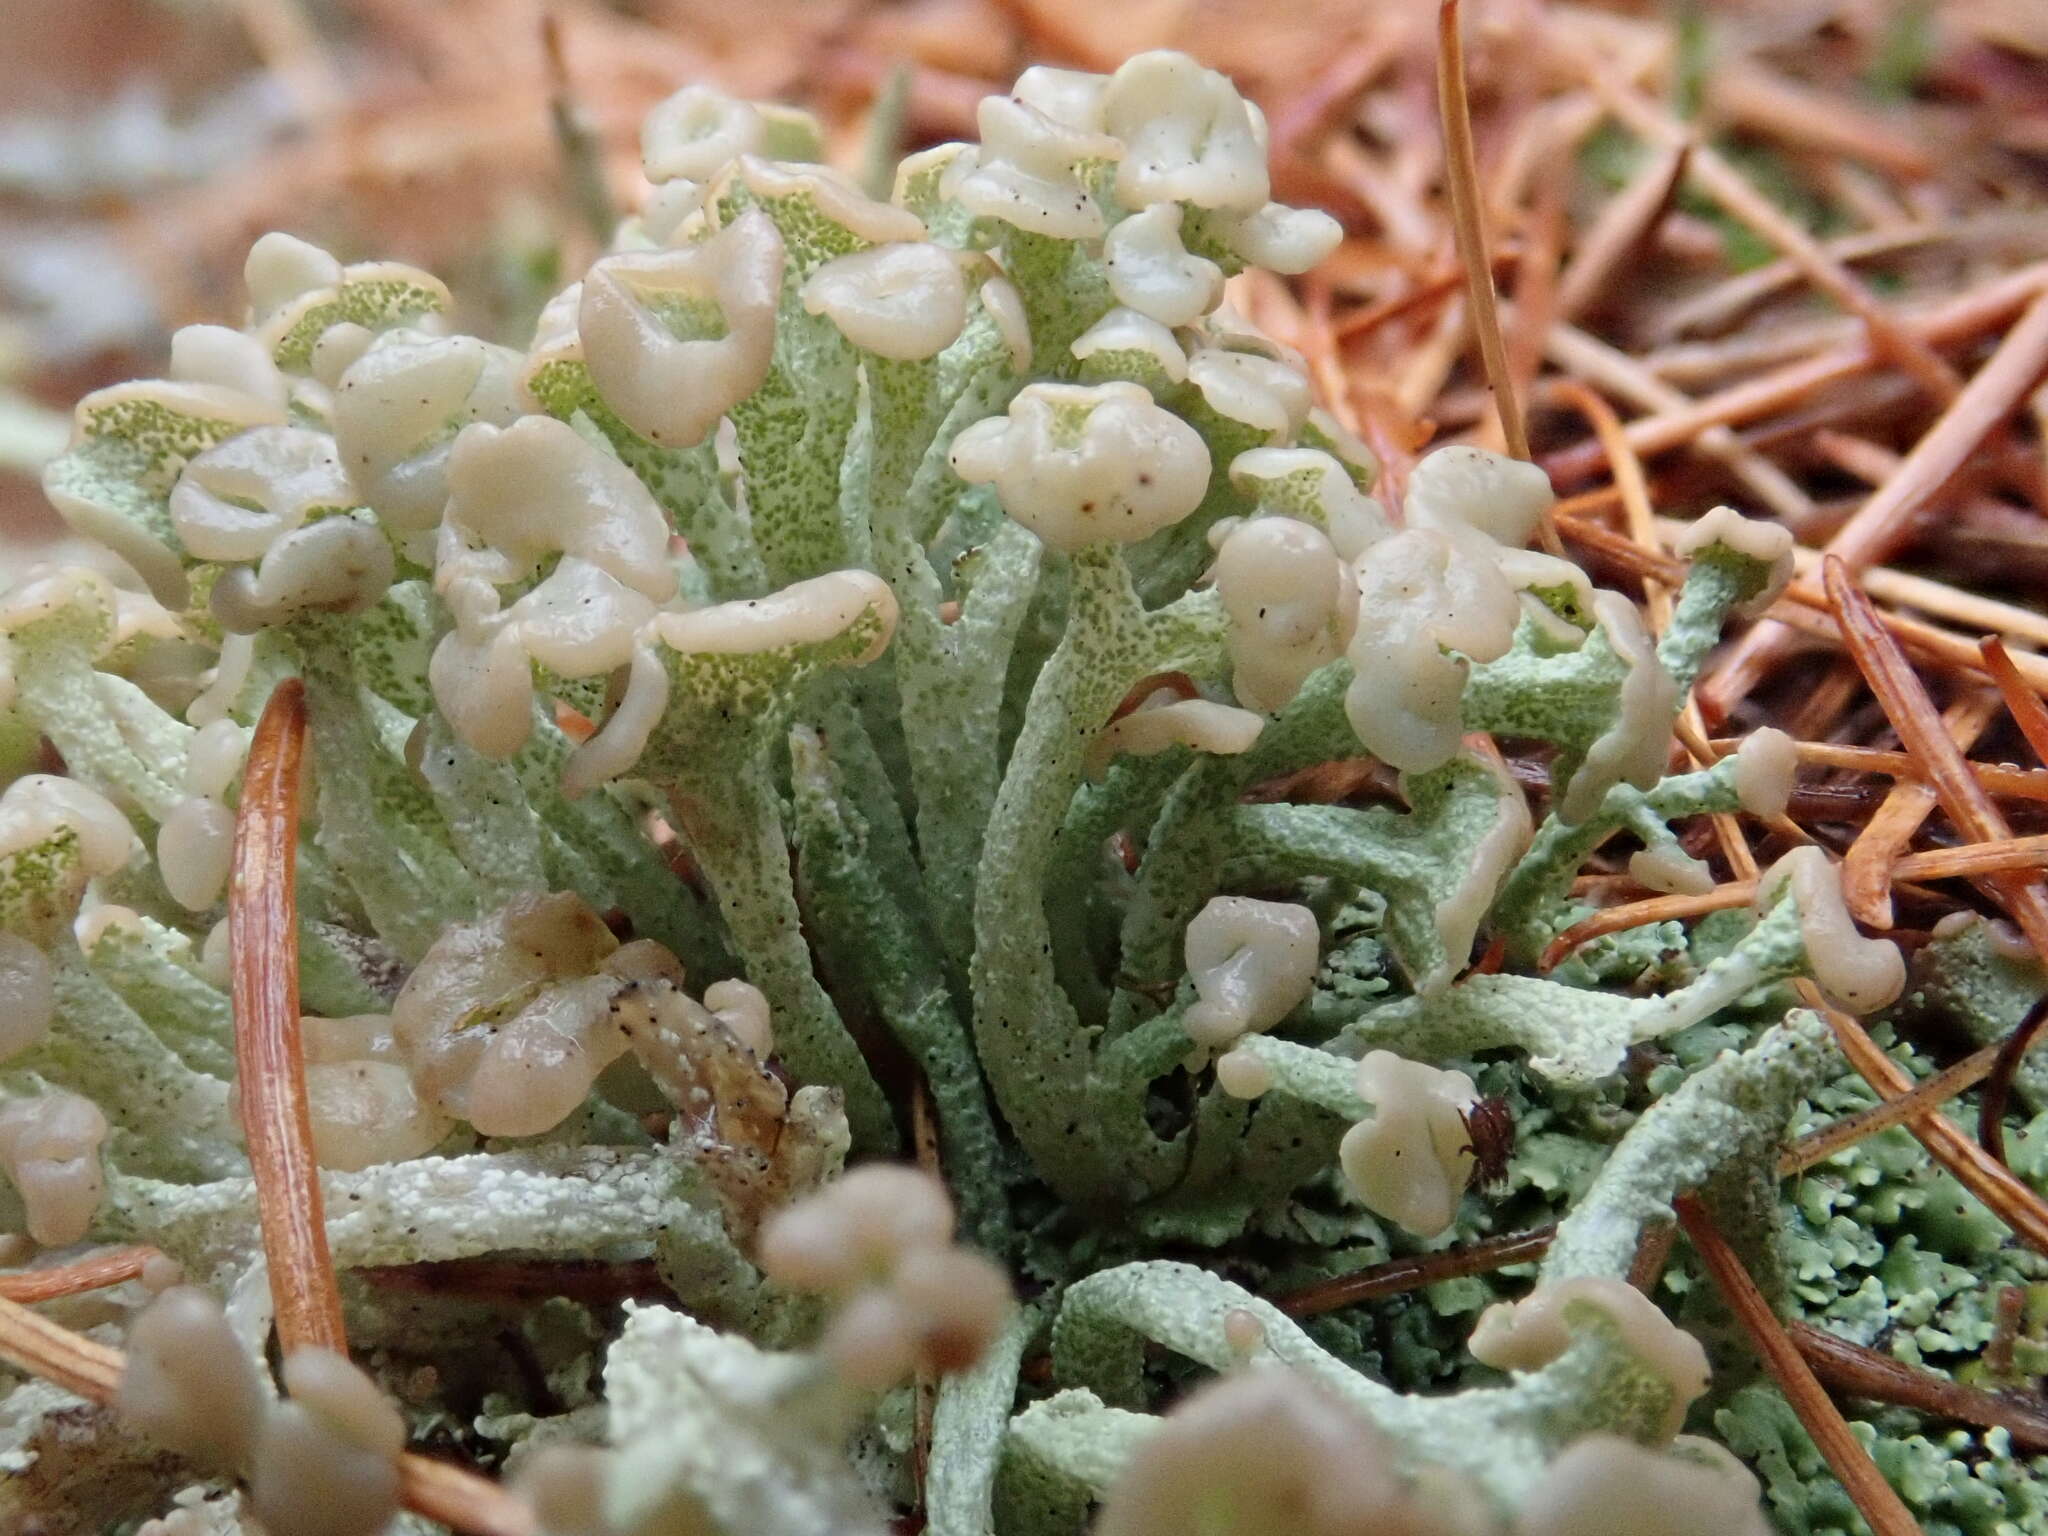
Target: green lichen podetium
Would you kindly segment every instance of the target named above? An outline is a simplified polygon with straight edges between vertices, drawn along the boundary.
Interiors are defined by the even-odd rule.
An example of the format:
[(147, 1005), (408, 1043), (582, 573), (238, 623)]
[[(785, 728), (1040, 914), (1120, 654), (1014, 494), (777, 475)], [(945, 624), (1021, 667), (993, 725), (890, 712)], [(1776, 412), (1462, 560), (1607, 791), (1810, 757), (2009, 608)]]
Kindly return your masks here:
[[(393, 262), (350, 267), (280, 236), (257, 247), (249, 330), (188, 335), (186, 376), (95, 395), (47, 486), (65, 513), (144, 569), (155, 602), (88, 574), (28, 573), (0, 608), (0, 733), (43, 743), (136, 834), (123, 863), (31, 779), (0, 807), (0, 962), (48, 987), (50, 1022), (0, 1064), (0, 1100), (82, 1092), (110, 1121), (93, 1241), (153, 1244), (220, 1296), (255, 1354), (269, 1328), (255, 1189), (236, 1119), (222, 902), (172, 856), (199, 800), (239, 801), (232, 751), (281, 679), (305, 681), (311, 765), (298, 863), (304, 1011), (323, 1020), (383, 1015), (436, 948), (528, 896), (569, 892), (616, 934), (657, 941), (682, 964), (689, 994), (743, 980), (768, 1000), (775, 1059), (738, 1106), (690, 1097), (690, 1063), (650, 1075), (629, 1053), (552, 1129), (493, 1138), (452, 1113), (437, 1145), (326, 1175), (326, 1207), (356, 1355), (403, 1404), (416, 1440), (499, 1469), (554, 1441), (608, 1446), (607, 1536), (878, 1533), (919, 1498), (934, 1536), (1075, 1536), (1190, 1385), (1254, 1361), (1288, 1366), (1388, 1437), (1400, 1479), (1467, 1490), (1473, 1531), (1505, 1532), (1565, 1448), (1594, 1431), (1662, 1445), (1675, 1392), (1631, 1332), (1594, 1305), (1567, 1307), (1561, 1352), (1534, 1370), (1493, 1371), (1466, 1348), (1480, 1312), (1540, 1284), (1624, 1276), (1679, 1194), (1702, 1190), (1785, 1314), (1976, 1386), (2019, 1389), (2048, 1371), (2048, 1272), (1896, 1129), (1778, 1182), (1785, 1141), (1869, 1102), (1786, 982), (1835, 975), (1799, 896), (1599, 939), (1546, 972), (1546, 953), (1586, 912), (1574, 882), (1637, 847), (1685, 875), (1680, 833), (1754, 805), (1749, 757), (1661, 774), (1624, 737), (1659, 745), (1725, 622), (1773, 579), (1750, 538), (1697, 550), (1666, 633), (1653, 643), (1554, 563), (1508, 594), (1499, 647), (1417, 644), (1452, 682), (1449, 751), (1324, 804), (1313, 769), (1364, 756), (1355, 699), (1410, 652), (1351, 647), (1360, 582), (1399, 537), (1466, 571), (1503, 565), (1489, 503), (1451, 533), (1388, 529), (1369, 453), (1318, 411), (1289, 353), (1107, 259), (1158, 174), (1179, 175), (1186, 282), (1316, 243), (1316, 228), (1216, 177), (1241, 105), (1217, 76), (1133, 95), (1151, 58), (1109, 77), (1026, 76), (1016, 111), (1061, 111), (907, 163), (886, 206), (805, 162), (819, 138), (800, 116), (719, 100), (696, 114), (731, 152), (694, 182), (668, 181), (524, 349), (444, 335), (442, 285)], [(822, 1307), (763, 1278), (742, 1191), (784, 1173), (773, 1146), (724, 1144), (719, 1116), (802, 1089), (816, 1167), (936, 1151), (968, 1241), (1004, 1262), (1027, 1301), (983, 1358), (919, 1396), (852, 1392), (816, 1350)], [(1502, 1177), (1425, 1238), (1364, 1207), (1338, 1165), (1347, 1129), (1377, 1117), (1356, 1062), (1375, 1049), (1469, 1075), (1518, 1128)], [(0, 1455), (0, 1528), (133, 1529), (185, 1482), (46, 1386), (6, 1377)], [(1256, 629), (1209, 568), (1260, 525), (1313, 546), (1334, 580), (1293, 678), (1230, 752), (1200, 734), (1113, 753), (1104, 734), (1136, 707), (1241, 706)], [(1749, 1462), (1783, 1531), (1855, 1531), (1858, 1523), (1681, 1246), (1655, 1302), (1709, 1345), (1717, 1376), (1687, 1422)], [(2048, 1530), (2048, 1468), (2006, 1440), (1859, 1403), (1856, 1430), (1931, 1532)], [(1945, 1041), (1999, 1039), (2048, 985), (1997, 929), (1973, 920), (1933, 938), (1879, 1036), (1916, 1077)], [(1271, 1027), (1219, 1046), (1194, 1029), (1215, 977), (1190, 974), (1190, 930), (1220, 897), (1290, 905), (1315, 931), (1314, 971)], [(1547, 1259), (1298, 1318), (1278, 1302), (1366, 1267), (1556, 1222)], [(579, 1283), (545, 1303), (398, 1286), (390, 1265), (572, 1263)], [(903, 257), (927, 284), (878, 331), (831, 299), (832, 280)], [(676, 402), (631, 387), (677, 347), (669, 395), (751, 380), (687, 443), (649, 424)], [(2048, 1167), (2047, 1076), (2018, 1077), (2011, 1164), (2039, 1187)], [(1055, 473), (1115, 402), (1150, 412), (1151, 445)], [(489, 478), (491, 444), (544, 442), (576, 493), (543, 505), (539, 474)], [(1026, 459), (970, 481), (963, 468), (1043, 405), (1053, 425)], [(689, 257), (744, 226), (762, 258), (760, 292)], [(592, 315), (636, 291), (643, 358), (594, 347)], [(321, 488), (312, 505), (234, 458), (261, 443)], [(177, 1531), (249, 1530), (220, 1483)], [(290, 571), (298, 548), (343, 548), (376, 578)], [(546, 990), (537, 982), (464, 1016), (480, 1040)], [(664, 1305), (608, 1302), (595, 1275), (663, 1284)], [(1207, 459), (1170, 515), (1127, 536), (1167, 482)], [(1494, 751), (1495, 734), (1551, 774), (1534, 792)], [(135, 1297), (75, 1315), (116, 1341)], [(223, 591), (275, 620), (229, 635)], [(406, 1094), (439, 1092), (401, 1041)], [(638, 514), (658, 519), (651, 554), (627, 551)], [(26, 1218), (13, 1186), (0, 1187), (0, 1230)]]

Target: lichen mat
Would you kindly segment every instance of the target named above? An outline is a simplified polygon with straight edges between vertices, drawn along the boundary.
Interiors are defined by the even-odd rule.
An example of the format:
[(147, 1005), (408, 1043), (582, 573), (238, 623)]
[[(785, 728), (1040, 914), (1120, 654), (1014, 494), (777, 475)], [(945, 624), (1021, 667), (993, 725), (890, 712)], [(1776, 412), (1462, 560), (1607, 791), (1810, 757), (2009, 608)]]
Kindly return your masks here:
[[(1847, 1323), (1980, 1338), (1997, 1285), (2042, 1277), (1884, 1135), (1834, 1154), (1849, 1178), (1777, 1185), (1787, 1135), (1869, 1102), (1793, 982), (1861, 1015), (1900, 997), (1900, 952), (1855, 930), (1827, 854), (1803, 847), (1759, 878), (1751, 906), (1597, 936), (1543, 973), (1545, 953), (1590, 912), (1573, 880), (1616, 837), (1649, 890), (1696, 894), (1713, 881), (1673, 828), (1709, 814), (1780, 818), (1795, 784), (1792, 743), (1774, 730), (1673, 774), (1673, 723), (1725, 621), (1767, 607), (1792, 574), (1789, 534), (1722, 509), (1694, 524), (1668, 625), (1530, 542), (1552, 503), (1540, 470), (1467, 446), (1427, 454), (1390, 516), (1367, 448), (1313, 403), (1300, 361), (1218, 307), (1246, 264), (1300, 273), (1336, 242), (1330, 218), (1269, 201), (1262, 119), (1221, 75), (1156, 52), (1103, 77), (1036, 67), (980, 111), (981, 141), (911, 156), (884, 202), (824, 165), (808, 118), (688, 88), (646, 124), (647, 201), (521, 351), (449, 332), (450, 295), (431, 274), (266, 235), (248, 257), (248, 324), (180, 330), (169, 376), (89, 395), (47, 493), (141, 581), (82, 566), (29, 570), (0, 602), (6, 731), (62, 758), (0, 797), (0, 1157), (22, 1246), (128, 1245), (65, 1320), (126, 1351), (109, 1413), (54, 1438), (76, 1399), (33, 1380), (7, 1398), (8, 1499), (165, 1535), (422, 1530), (400, 1452), (433, 1447), (505, 1474), (516, 1522), (552, 1536), (858, 1536), (916, 1509), (937, 1535), (1174, 1532), (1722, 1536), (1768, 1529), (1755, 1464), (1788, 1527), (1826, 1526), (1818, 1456), (1688, 1260), (1649, 1266), (1685, 1193), (1776, 1302)], [(237, 1085), (236, 937), (224, 915), (258, 816), (296, 796), (297, 998), (282, 1079)], [(281, 1331), (283, 1397), (271, 1381), (270, 1134), (244, 1136), (237, 1092), (318, 1157), (327, 1254), (354, 1360)], [(1318, 1316), (1287, 1303), (1377, 1264), (1553, 1224), (1510, 1276), (1483, 1269)], [(2018, 964), (1981, 921), (1940, 935), (1936, 961), (1981, 1012), (2010, 1008)], [(245, 778), (251, 728), (283, 681), (302, 690), (307, 772)], [(1992, 1429), (1963, 1496), (2035, 1530), (2048, 1504)], [(1270, 789), (1361, 755), (1378, 761), (1377, 804), (1297, 802)], [(1907, 1428), (1877, 1458), (1904, 1484), (1949, 1453)], [(1518, 781), (1493, 737), (1547, 744), (1544, 783)]]

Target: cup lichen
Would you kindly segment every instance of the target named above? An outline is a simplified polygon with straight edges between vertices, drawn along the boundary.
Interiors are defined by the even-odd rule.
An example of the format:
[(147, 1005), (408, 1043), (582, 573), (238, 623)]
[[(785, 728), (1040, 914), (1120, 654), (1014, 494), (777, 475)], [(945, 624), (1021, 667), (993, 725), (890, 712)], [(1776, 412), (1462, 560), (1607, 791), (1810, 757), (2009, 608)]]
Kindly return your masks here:
[[(1536, 959), (1588, 912), (1572, 882), (1609, 838), (1637, 839), (1630, 871), (1656, 889), (1696, 889), (1702, 872), (1673, 825), (1704, 814), (1783, 812), (1797, 765), (1773, 733), (1697, 771), (1669, 772), (1678, 709), (1722, 623), (1783, 588), (1789, 541), (1722, 508), (1681, 542), (1692, 569), (1663, 638), (1570, 562), (1524, 548), (1553, 500), (1541, 470), (1461, 445), (1425, 454), (1389, 510), (1364, 445), (1316, 407), (1301, 361), (1219, 307), (1247, 262), (1300, 272), (1335, 244), (1334, 220), (1271, 202), (1263, 116), (1214, 70), (1153, 52), (1105, 76), (1037, 67), (980, 111), (981, 142), (913, 155), (885, 203), (815, 162), (816, 124), (691, 86), (647, 121), (648, 200), (520, 350), (450, 333), (448, 291), (429, 274), (268, 235), (249, 254), (247, 325), (179, 331), (168, 376), (88, 395), (46, 489), (73, 527), (126, 562), (148, 595), (84, 570), (28, 571), (0, 607), (0, 705), (65, 764), (12, 782), (0, 800), (0, 1157), (33, 1238), (149, 1243), (194, 1279), (131, 1320), (124, 1421), (246, 1484), (256, 1520), (368, 1536), (395, 1510), (397, 1446), (424, 1426), (513, 1471), (554, 1536), (880, 1533), (918, 1476), (935, 1536), (1102, 1530), (1592, 1532), (1588, 1489), (1627, 1485), (1643, 1532), (1695, 1532), (1654, 1489), (1705, 1489), (1720, 1528), (1755, 1526), (1755, 1487), (1672, 1437), (1713, 1423), (1700, 1346), (1620, 1277), (1674, 1192), (1768, 1170), (1797, 1099), (1829, 1075), (1812, 1024), (1777, 983), (1805, 976), (1865, 1012), (1901, 991), (1897, 949), (1853, 933), (1827, 853), (1803, 848), (1762, 883), (1757, 911), (1600, 941), (1548, 976)], [(312, 730), (298, 873), (310, 1104), (360, 1361), (292, 1355), (277, 1404), (256, 1377), (269, 1319), (251, 1173), (235, 1117), (224, 893), (247, 731), (279, 679), (304, 677)], [(1481, 1322), (1468, 1360), (1453, 1335), (1516, 1282), (1472, 1279), (1372, 1326), (1302, 1327), (1260, 1295), (1492, 1222), (1463, 1127), (1482, 1090), (1540, 1130), (1510, 1197), (1567, 1218), (1534, 1296)], [(680, 1308), (559, 1299), (508, 1322), (490, 1297), (399, 1302), (357, 1271), (499, 1256), (509, 1265), (651, 1266)], [(1304, 769), (1369, 754), (1387, 770), (1377, 804), (1289, 794)], [(1488, 734), (1548, 745), (1547, 783), (1530, 794)], [(1228, 1377), (1158, 1416), (1189, 1363)], [(1654, 1104), (1623, 1068), (1655, 1045)], [(1024, 1362), (1050, 1347), (1051, 1395)]]

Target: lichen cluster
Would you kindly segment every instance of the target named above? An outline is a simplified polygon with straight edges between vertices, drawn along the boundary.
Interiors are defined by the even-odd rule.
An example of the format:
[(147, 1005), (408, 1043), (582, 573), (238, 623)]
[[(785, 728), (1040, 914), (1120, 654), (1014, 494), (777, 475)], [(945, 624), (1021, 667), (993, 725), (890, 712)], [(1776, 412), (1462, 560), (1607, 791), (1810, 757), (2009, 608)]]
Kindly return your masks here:
[[(1793, 1121), (1857, 1101), (1789, 978), (1870, 1013), (1906, 984), (1897, 950), (1854, 933), (1828, 860), (1808, 849), (1762, 880), (1756, 910), (1608, 936), (1540, 975), (1537, 960), (1585, 912), (1572, 881), (1614, 839), (1654, 889), (1707, 882), (1673, 827), (1705, 813), (1781, 813), (1794, 767), (1776, 732), (1711, 765), (1670, 773), (1676, 712), (1728, 616), (1768, 601), (1790, 574), (1787, 536), (1722, 509), (1698, 523), (1667, 629), (1531, 541), (1552, 499), (1534, 467), (1454, 446), (1417, 464), (1395, 518), (1376, 499), (1373, 455), (1313, 403), (1302, 362), (1218, 307), (1244, 265), (1304, 271), (1336, 240), (1330, 219), (1270, 201), (1261, 117), (1223, 78), (1176, 54), (1148, 54), (1106, 77), (1035, 68), (980, 112), (981, 141), (911, 156), (883, 197), (824, 167), (809, 119), (690, 88), (648, 120), (648, 200), (522, 350), (452, 333), (438, 280), (267, 235), (249, 256), (247, 325), (181, 330), (167, 377), (89, 395), (47, 491), (139, 584), (77, 566), (28, 572), (0, 604), (8, 740), (51, 744), (65, 772), (15, 777), (0, 800), (0, 1160), (33, 1240), (149, 1243), (192, 1282), (143, 1315), (125, 1420), (194, 1459), (170, 1532), (381, 1528), (393, 1511), (391, 1407), (341, 1360), (294, 1354), (281, 1406), (256, 1368), (271, 1321), (252, 1180), (233, 1110), (226, 886), (248, 729), (281, 678), (303, 678), (312, 727), (298, 872), (308, 1093), (356, 1356), (421, 1437), (507, 1467), (553, 1536), (873, 1532), (918, 1498), (939, 1535), (1161, 1530), (1500, 1533), (1758, 1530), (1757, 1482), (1701, 1431), (1751, 1459), (1787, 1529), (1841, 1528), (1782, 1403), (1678, 1327), (1727, 1336), (1682, 1267), (1655, 1304), (1622, 1280), (1675, 1193), (1706, 1188), (1739, 1242), (1809, 1315), (1952, 1365), (1988, 1336), (1965, 1269), (2042, 1278), (1887, 1137), (1853, 1149), (1779, 1203), (1751, 1199)], [(1563, 1222), (1536, 1277), (1468, 1278), (1300, 1325), (1266, 1297), (1385, 1258), (1552, 1216)], [(360, 1273), (481, 1257), (656, 1267), (673, 1305), (504, 1302)], [(2041, 1497), (2024, 1468), (1957, 1480), (1916, 1425), (1881, 1443), (1914, 1500), (1981, 1531)], [(51, 1437), (65, 1400), (31, 1383), (5, 1403), (11, 1453), (80, 1510), (114, 1495)], [(1273, 790), (1304, 768), (1364, 754), (1392, 770), (1382, 804), (1307, 804)], [(1930, 984), (1990, 1019), (1993, 961), (1952, 935)], [(1480, 1100), (1521, 1127), (1502, 1186), (1475, 1190)], [(195, 1394), (191, 1362), (240, 1352), (248, 1381)], [(951, 1191), (875, 1168), (925, 1143)], [(1493, 738), (1540, 746), (1547, 783), (1518, 783)], [(129, 1335), (119, 1298), (90, 1324)]]

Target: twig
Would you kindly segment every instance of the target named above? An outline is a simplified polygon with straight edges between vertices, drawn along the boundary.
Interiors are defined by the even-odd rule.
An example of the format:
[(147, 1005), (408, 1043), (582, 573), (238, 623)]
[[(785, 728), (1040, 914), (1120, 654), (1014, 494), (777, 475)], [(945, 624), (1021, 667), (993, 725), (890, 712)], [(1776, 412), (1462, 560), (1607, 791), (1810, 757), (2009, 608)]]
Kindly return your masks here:
[(306, 1089), (299, 1003), (295, 869), (300, 816), (299, 791), (307, 722), (303, 683), (293, 677), (279, 684), (258, 722), (250, 748), (236, 824), (233, 876), (229, 898), (235, 1037), (240, 1117), (247, 1139), (280, 1342), (287, 1353), (309, 1345), (346, 1353), (340, 1298), (328, 1246)]
[(2025, 1401), (1976, 1389), (1843, 1339), (1823, 1329), (1796, 1320), (1786, 1325), (1791, 1341), (1822, 1383), (1839, 1393), (1906, 1406), (1936, 1418), (1987, 1428), (2003, 1428), (2010, 1434), (2015, 1451), (2027, 1454), (2048, 1453), (2048, 1414)]
[(1870, 1459), (1743, 1265), (1695, 1197), (1682, 1195), (1674, 1203), (1680, 1224), (1783, 1394), (1875, 1536), (1922, 1536), (1919, 1525)]

